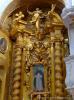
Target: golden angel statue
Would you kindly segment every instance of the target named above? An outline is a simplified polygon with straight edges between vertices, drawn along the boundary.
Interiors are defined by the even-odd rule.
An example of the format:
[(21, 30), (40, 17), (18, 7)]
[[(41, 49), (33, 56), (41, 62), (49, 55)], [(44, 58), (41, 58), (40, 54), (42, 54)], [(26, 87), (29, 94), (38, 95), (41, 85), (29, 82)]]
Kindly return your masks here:
[(20, 12), (15, 14), (15, 18), (14, 18), (13, 22), (19, 22), (24, 25), (26, 25), (28, 23), (22, 19), (25, 17), (23, 13), (20, 11)]
[(16, 21), (20, 21), (23, 17), (24, 19), (24, 14), (20, 11), (19, 13), (15, 14), (15, 17), (17, 17), (13, 20)]
[(48, 11), (48, 15), (50, 15), (54, 12), (56, 5), (57, 4), (52, 4), (51, 9), (52, 10)]
[(34, 23), (35, 23), (36, 29), (38, 33), (39, 31), (40, 26), (39, 28), (40, 22), (40, 16), (42, 13), (41, 9), (40, 11), (39, 8), (36, 8), (36, 10), (32, 12), (31, 12), (27, 10), (29, 14), (29, 15), (33, 15), (32, 18), (33, 19), (29, 22)]
[[(51, 27), (52, 21), (53, 23), (53, 16), (54, 18), (53, 14), (56, 6), (56, 4), (52, 4), (51, 9), (51, 11), (50, 9), (46, 15), (45, 15), (47, 20), (46, 23), (46, 27)], [(50, 30), (51, 32), (51, 29)]]

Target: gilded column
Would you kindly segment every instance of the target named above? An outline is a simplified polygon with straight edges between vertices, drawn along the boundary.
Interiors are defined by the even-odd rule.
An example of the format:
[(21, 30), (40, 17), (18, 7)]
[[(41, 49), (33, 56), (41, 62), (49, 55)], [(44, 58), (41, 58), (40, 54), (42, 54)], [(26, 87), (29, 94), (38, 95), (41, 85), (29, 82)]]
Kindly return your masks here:
[(55, 96), (55, 66), (54, 61), (55, 63), (54, 54), (54, 34), (55, 33), (51, 32), (51, 70), (50, 68), (51, 74), (51, 92), (50, 90), (51, 94), (50, 92), (52, 98), (53, 97)]
[[(64, 57), (65, 57), (65, 50), (64, 50), (64, 37), (62, 36), (62, 46), (61, 46), (61, 50), (62, 50), (62, 70), (63, 70), (62, 72), (63, 72), (63, 84), (64, 84), (64, 97), (66, 97), (67, 94), (67, 92), (65, 88), (66, 88), (66, 85), (65, 85), (65, 78), (66, 78), (66, 65), (65, 65)], [(67, 51), (69, 51), (67, 50)], [(68, 48), (67, 48), (68, 49)], [(68, 53), (68, 52), (67, 53)]]
[(13, 77), (13, 87), (12, 96), (12, 100), (22, 100), (22, 97), (21, 92), (22, 94), (21, 88), (22, 78), (21, 80), (22, 75), (21, 77), (22, 73), (21, 75), (22, 65), (21, 63), (23, 62), (21, 62), (22, 60), (22, 38), (21, 33), (18, 33), (18, 34), (15, 45), (15, 50), (14, 48), (15, 53), (14, 64), (13, 68), (14, 66)]
[(28, 59), (29, 61), (29, 58), (27, 58), (28, 56), (27, 43), (29, 42), (27, 40), (28, 38), (26, 33), (24, 33), (23, 36), (23, 49), (22, 60), (23, 74), (23, 80), (24, 84), (23, 91), (23, 100), (29, 100), (29, 95), (30, 91), (29, 86), (30, 88), (29, 84), (30, 86), (29, 82), (30, 82), (29, 76), (30, 78), (29, 73), (30, 72), (27, 72), (28, 67), (27, 62), (28, 60), (28, 62), (29, 63)]
[(60, 33), (61, 35), (61, 30), (55, 30), (55, 40), (56, 38), (55, 43), (55, 85), (56, 89), (55, 90), (56, 100), (61, 100), (59, 99), (63, 100), (64, 92), (64, 90), (63, 89), (64, 85), (63, 82), (64, 84), (63, 79), (63, 75), (62, 71), (63, 73), (62, 60), (62, 51), (61, 47), (62, 47), (61, 37)]

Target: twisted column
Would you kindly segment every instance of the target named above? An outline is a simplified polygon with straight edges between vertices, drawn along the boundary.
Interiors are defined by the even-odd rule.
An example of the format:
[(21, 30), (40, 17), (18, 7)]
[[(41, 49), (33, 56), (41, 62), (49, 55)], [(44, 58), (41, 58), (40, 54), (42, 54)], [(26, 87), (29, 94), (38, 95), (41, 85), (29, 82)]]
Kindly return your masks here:
[(55, 85), (56, 87), (55, 94), (57, 98), (56, 100), (58, 100), (62, 99), (63, 95), (64, 97), (63, 88), (64, 84), (63, 83), (63, 79), (62, 66), (62, 57), (61, 44), (62, 46), (61, 41), (56, 41), (55, 44)]
[[(62, 48), (61, 46), (62, 54), (62, 68), (63, 72), (62, 70), (63, 74), (63, 82), (64, 86), (63, 84), (64, 92), (64, 97), (67, 97), (68, 92), (67, 91), (65, 88), (66, 88), (65, 82), (66, 74), (66, 67), (64, 59), (65, 55), (64, 43), (64, 39), (62, 35)], [(67, 49), (68, 49), (68, 48), (67, 47)]]
[(13, 87), (12, 96), (12, 100), (21, 100), (21, 80), (22, 82), (21, 77), (22, 73), (21, 75), (22, 63), (21, 65), (22, 61), (21, 63), (22, 59), (22, 46), (21, 41), (22, 43), (22, 37), (20, 33), (19, 33), (17, 37), (17, 38), (14, 50), (15, 52), (14, 65), (13, 78)]

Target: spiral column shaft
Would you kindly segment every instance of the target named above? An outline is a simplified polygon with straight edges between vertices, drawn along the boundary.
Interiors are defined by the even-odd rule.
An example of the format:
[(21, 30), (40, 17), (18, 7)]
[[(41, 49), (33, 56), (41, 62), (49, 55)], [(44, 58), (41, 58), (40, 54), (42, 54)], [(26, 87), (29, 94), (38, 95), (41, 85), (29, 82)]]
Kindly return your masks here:
[(14, 51), (15, 51), (14, 65), (13, 78), (13, 89), (12, 96), (12, 100), (21, 100), (21, 80), (22, 82), (21, 77), (22, 63), (22, 54), (21, 41), (21, 34), (19, 34), (17, 38)]
[(51, 45), (50, 50), (51, 51), (50, 54), (50, 65), (51, 63), (50, 72), (50, 99), (53, 100), (54, 100), (55, 94), (55, 63), (54, 65), (55, 59), (54, 58), (55, 52), (54, 54), (55, 50), (54, 52), (54, 45), (55, 41), (54, 38), (55, 40), (54, 36), (54, 32), (51, 32), (50, 34), (51, 38), (50, 45)]
[(62, 66), (62, 54), (61, 47), (61, 43), (62, 42), (58, 41), (56, 42), (55, 43), (55, 88), (56, 86), (55, 94), (57, 98), (56, 100), (58, 100), (62, 99), (63, 95), (63, 85), (64, 87), (63, 81), (62, 68), (61, 64)]

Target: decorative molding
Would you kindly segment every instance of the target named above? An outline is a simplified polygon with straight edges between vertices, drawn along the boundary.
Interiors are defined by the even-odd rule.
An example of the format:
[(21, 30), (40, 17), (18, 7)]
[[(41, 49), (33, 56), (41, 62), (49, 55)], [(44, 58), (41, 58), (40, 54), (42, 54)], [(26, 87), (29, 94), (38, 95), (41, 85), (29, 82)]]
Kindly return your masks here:
[(70, 55), (67, 57), (66, 56), (64, 60), (66, 61), (64, 62), (69, 62), (74, 61), (74, 55)]
[(64, 8), (61, 15), (63, 20), (66, 27), (68, 28), (70, 24), (74, 23), (74, 7), (71, 8), (67, 9), (69, 8)]

